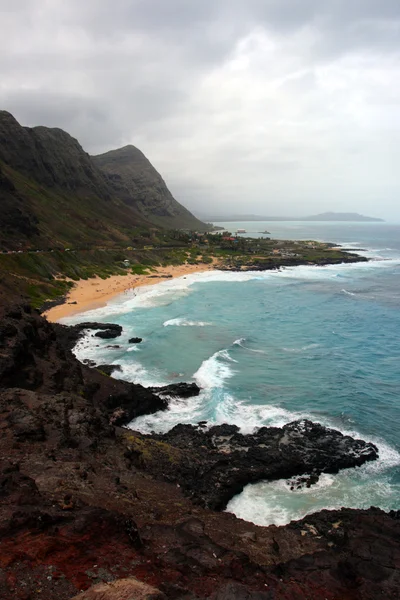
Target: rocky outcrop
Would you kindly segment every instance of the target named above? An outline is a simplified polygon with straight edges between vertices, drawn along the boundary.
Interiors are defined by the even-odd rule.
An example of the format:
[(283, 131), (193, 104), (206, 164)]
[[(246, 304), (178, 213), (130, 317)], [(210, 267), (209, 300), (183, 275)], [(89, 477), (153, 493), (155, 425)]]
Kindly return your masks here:
[(116, 332), (119, 336), (122, 332), (122, 326), (117, 324), (97, 322), (84, 322), (71, 326), (76, 331), (81, 331), (89, 329), (90, 330), (110, 330)]
[[(68, 600), (83, 592), (106, 594), (116, 591), (120, 594), (155, 593), (171, 600), (324, 600), (368, 600), (397, 597), (400, 586), (400, 514), (377, 509), (324, 511), (283, 527), (258, 527), (226, 513), (203, 508), (200, 504), (221, 503), (238, 482), (229, 465), (234, 464), (241, 476), (279, 476), (279, 468), (287, 472), (315, 469), (314, 476), (326, 468), (331, 471), (374, 458), (376, 448), (306, 421), (281, 428), (264, 428), (252, 436), (242, 436), (235, 427), (223, 426), (207, 429), (181, 425), (165, 436), (144, 436), (112, 424), (125, 421), (117, 411), (149, 412), (164, 402), (149, 390), (107, 377), (76, 360), (70, 350), (70, 334), (67, 327), (51, 325), (25, 305), (0, 312), (0, 597), (5, 600)], [(269, 465), (266, 459), (266, 446), (270, 453)], [(135, 579), (128, 588), (125, 579)]]
[(118, 333), (122, 329), (119, 325), (85, 323), (84, 326), (69, 327), (51, 324), (28, 306), (23, 306), (3, 311), (0, 329), (0, 389), (21, 388), (47, 394), (57, 394), (61, 393), (76, 394), (86, 400), (88, 407), (95, 405), (101, 407), (115, 425), (124, 425), (137, 416), (162, 410), (167, 407), (167, 401), (138, 384), (133, 384), (108, 377), (98, 370), (79, 363), (73, 355), (71, 349), (88, 325), (95, 329), (106, 328)]
[(181, 383), (171, 384), (161, 387), (153, 387), (149, 388), (152, 392), (157, 393), (163, 396), (170, 396), (174, 397), (187, 398), (199, 395), (200, 391), (201, 391), (199, 387), (196, 383), (189, 383), (179, 382)]
[(168, 458), (158, 454), (153, 461), (147, 460), (146, 465), (148, 469), (170, 481), (178, 483), (187, 494), (202, 505), (217, 510), (224, 509), (231, 498), (242, 491), (245, 485), (262, 480), (271, 480), (291, 478), (306, 475), (303, 480), (292, 485), (311, 485), (317, 482), (321, 473), (336, 473), (341, 469), (359, 466), (378, 457), (378, 450), (374, 444), (342, 435), (339, 431), (333, 430), (307, 420), (287, 424), (281, 428), (261, 428), (253, 434), (241, 434), (237, 426), (231, 425), (214, 426), (207, 430), (191, 425), (178, 425), (165, 435), (153, 435), (152, 439), (162, 441), (182, 451), (178, 453), (172, 465)]

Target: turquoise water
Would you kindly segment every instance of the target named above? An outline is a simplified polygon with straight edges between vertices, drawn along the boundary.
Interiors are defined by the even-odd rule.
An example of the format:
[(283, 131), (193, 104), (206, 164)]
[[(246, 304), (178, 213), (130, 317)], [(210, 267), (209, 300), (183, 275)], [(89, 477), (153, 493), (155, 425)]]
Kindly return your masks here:
[[(363, 248), (372, 260), (368, 263), (322, 267), (305, 266), (264, 273), (235, 273), (213, 272), (191, 275), (125, 294), (104, 308), (81, 316), (119, 323), (124, 327), (123, 336), (117, 340), (120, 349), (108, 349), (109, 342), (87, 336), (76, 348), (77, 357), (122, 365), (121, 378), (152, 385), (194, 380), (203, 388), (199, 398), (172, 401), (169, 411), (139, 418), (131, 426), (144, 432), (166, 431), (179, 422), (194, 423), (204, 419), (212, 423), (236, 423), (246, 433), (262, 425), (281, 425), (297, 418), (307, 417), (378, 444), (380, 461), (335, 475), (323, 475), (316, 487), (292, 492), (286, 481), (250, 485), (228, 505), (228, 510), (243, 518), (262, 524), (282, 524), (322, 508), (379, 506), (386, 509), (400, 507), (400, 337), (400, 227), (382, 224), (261, 223), (245, 224), (227, 224), (230, 230), (243, 227), (255, 235), (267, 228), (277, 238), (320, 239)], [(141, 345), (129, 345), (128, 339), (134, 335), (144, 337)]]

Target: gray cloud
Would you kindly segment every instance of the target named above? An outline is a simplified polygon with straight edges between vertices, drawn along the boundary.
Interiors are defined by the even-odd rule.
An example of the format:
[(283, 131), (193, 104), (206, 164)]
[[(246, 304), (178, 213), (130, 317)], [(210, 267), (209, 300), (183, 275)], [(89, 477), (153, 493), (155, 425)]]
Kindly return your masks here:
[(245, 212), (287, 213), (330, 209), (367, 211), (383, 216), (400, 215), (395, 199), (400, 190), (398, 148), (400, 140), (400, 5), (397, 0), (329, 0), (206, 0), (197, 3), (184, 0), (52, 0), (0, 0), (0, 105), (14, 114), (25, 125), (60, 126), (78, 138), (87, 151), (97, 153), (132, 142), (145, 152), (168, 181), (179, 200), (193, 209)]

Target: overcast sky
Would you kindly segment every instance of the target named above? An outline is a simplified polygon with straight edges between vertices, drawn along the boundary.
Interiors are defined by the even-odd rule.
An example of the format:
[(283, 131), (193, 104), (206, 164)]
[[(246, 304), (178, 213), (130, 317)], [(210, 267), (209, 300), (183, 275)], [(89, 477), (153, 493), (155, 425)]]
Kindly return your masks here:
[(0, 0), (0, 107), (9, 110), (24, 125), (60, 126), (79, 139), (86, 151), (95, 154), (131, 143), (142, 149), (163, 176), (177, 200), (196, 212), (301, 215), (328, 210), (355, 211), (385, 218), (400, 218), (400, 0)]

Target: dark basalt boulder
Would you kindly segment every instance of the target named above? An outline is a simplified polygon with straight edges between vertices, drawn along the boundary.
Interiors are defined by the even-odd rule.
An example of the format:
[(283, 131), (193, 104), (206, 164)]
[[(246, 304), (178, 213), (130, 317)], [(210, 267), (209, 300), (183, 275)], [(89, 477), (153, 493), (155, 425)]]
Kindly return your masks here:
[(133, 337), (129, 339), (129, 343), (140, 343), (142, 342), (142, 338), (138, 337)]
[(282, 428), (264, 427), (252, 434), (242, 434), (236, 426), (227, 424), (212, 427), (207, 430), (198, 426), (180, 424), (164, 435), (152, 435), (153, 439), (160, 440), (185, 451), (180, 463), (174, 463), (173, 468), (159, 460), (149, 468), (162, 472), (164, 477), (179, 483), (186, 492), (204, 506), (217, 510), (223, 510), (231, 498), (242, 491), (245, 485), (263, 480), (286, 479), (303, 476), (298, 482), (290, 482), (288, 487), (309, 486), (317, 482), (321, 473), (337, 473), (340, 469), (356, 467), (378, 458), (378, 449), (374, 444), (346, 436), (340, 432), (306, 420), (289, 423)]
[(122, 332), (122, 326), (117, 324), (108, 323), (88, 322), (82, 322), (71, 327), (79, 331), (88, 329), (97, 330), (109, 330), (117, 332), (120, 335)]
[(123, 328), (119, 324), (90, 322), (84, 322), (70, 326), (62, 325), (58, 323), (52, 324), (53, 327), (61, 344), (67, 349), (72, 350), (81, 337), (84, 335), (86, 330), (91, 330), (101, 332), (106, 332), (110, 331), (114, 333), (109, 339), (120, 336)]
[(122, 334), (121, 333), (115, 330), (107, 329), (105, 330), (96, 332), (94, 337), (96, 337), (104, 339), (112, 339), (120, 336)]
[(201, 390), (196, 383), (189, 383), (179, 382), (181, 383), (171, 384), (166, 386), (160, 387), (155, 387), (149, 388), (152, 392), (163, 395), (176, 397), (187, 398), (199, 395)]

